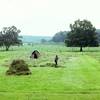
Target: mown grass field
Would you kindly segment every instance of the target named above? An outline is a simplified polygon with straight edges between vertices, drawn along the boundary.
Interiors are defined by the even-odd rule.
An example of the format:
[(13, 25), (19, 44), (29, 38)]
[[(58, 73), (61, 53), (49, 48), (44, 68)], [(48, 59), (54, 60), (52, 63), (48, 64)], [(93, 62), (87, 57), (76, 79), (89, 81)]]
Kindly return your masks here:
[[(39, 45), (16, 47), (10, 48), (10, 51), (3, 51), (1, 48), (0, 55), (0, 100), (100, 100), (100, 48), (84, 48), (84, 52), (78, 52), (80, 48), (68, 48), (64, 46), (58, 45), (41, 45), (37, 44)], [(5, 73), (13, 59), (24, 59), (27, 63), (32, 72), (32, 75), (24, 76), (9, 76), (5, 75)], [(41, 54), (40, 58), (36, 60), (31, 59), (29, 58), (33, 50), (38, 50)], [(57, 68), (51, 66), (54, 62), (54, 58), (56, 54), (59, 56), (59, 64), (58, 62), (59, 67)]]

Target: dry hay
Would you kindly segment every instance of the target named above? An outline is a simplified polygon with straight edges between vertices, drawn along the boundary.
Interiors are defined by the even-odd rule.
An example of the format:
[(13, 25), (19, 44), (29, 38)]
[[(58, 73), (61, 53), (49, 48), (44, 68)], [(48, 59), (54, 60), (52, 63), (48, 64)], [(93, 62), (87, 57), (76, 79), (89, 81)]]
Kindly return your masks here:
[(35, 50), (34, 50), (31, 55), (30, 58), (38, 59), (40, 55), (39, 51)]
[(13, 60), (9, 68), (6, 72), (7, 75), (27, 75), (31, 74), (30, 70), (29, 70), (28, 66), (25, 62), (24, 60)]

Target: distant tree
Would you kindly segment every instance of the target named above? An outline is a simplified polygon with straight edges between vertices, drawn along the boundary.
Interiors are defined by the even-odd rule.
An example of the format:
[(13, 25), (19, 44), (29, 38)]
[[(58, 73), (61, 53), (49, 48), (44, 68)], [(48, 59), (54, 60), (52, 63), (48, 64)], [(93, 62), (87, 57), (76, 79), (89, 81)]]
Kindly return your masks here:
[(66, 37), (65, 44), (68, 46), (75, 46), (80, 47), (80, 51), (82, 51), (82, 47), (90, 46), (93, 47), (98, 46), (98, 42), (97, 38), (98, 40), (96, 30), (94, 26), (92, 25), (90, 21), (86, 20), (80, 21), (81, 20), (77, 20), (73, 23), (75, 24), (70, 24), (71, 31), (67, 34), (67, 39)]
[(3, 46), (3, 36), (1, 32), (0, 33), (0, 46)]
[(52, 41), (55, 42), (64, 42), (67, 32), (65, 31), (61, 31), (57, 33), (53, 36)]
[(97, 34), (98, 38), (98, 41), (100, 45), (100, 29), (96, 29)]
[(19, 38), (18, 33), (20, 33), (20, 30), (15, 27), (16, 26), (12, 26), (10, 27), (4, 27), (2, 31), (0, 33), (0, 44), (1, 46), (5, 46), (6, 47), (6, 51), (8, 51), (10, 46), (13, 45), (17, 45), (22, 44), (22, 42)]
[(45, 39), (41, 39), (41, 43), (46, 43), (48, 41)]

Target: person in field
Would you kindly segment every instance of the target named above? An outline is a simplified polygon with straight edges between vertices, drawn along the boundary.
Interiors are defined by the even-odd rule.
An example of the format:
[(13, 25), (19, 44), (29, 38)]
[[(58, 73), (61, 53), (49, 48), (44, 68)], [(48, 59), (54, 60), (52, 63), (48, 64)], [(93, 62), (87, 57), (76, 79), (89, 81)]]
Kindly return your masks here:
[(56, 67), (58, 64), (58, 58), (59, 60), (58, 55), (56, 55), (54, 60), (55, 64)]

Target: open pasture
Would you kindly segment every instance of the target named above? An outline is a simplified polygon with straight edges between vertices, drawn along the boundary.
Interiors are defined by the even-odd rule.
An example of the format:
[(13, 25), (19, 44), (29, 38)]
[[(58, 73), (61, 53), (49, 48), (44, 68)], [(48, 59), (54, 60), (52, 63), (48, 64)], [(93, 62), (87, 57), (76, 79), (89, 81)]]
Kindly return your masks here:
[[(42, 45), (39, 44), (31, 46), (11, 47), (9, 51), (4, 51), (1, 47), (0, 52), (0, 100), (62, 100), (99, 100), (100, 98), (100, 48), (83, 48), (84, 52), (78, 52), (80, 48), (68, 48), (64, 46), (58, 45)], [(9, 76), (5, 75), (5, 73), (13, 59), (21, 59), (25, 60), (31, 70), (32, 74), (33, 75), (23, 76)], [(33, 50), (37, 50), (39, 51), (41, 55), (39, 59), (30, 59), (30, 56)], [(58, 68), (56, 68), (52, 66), (54, 62), (54, 58), (57, 53), (58, 57), (59, 55)]]

